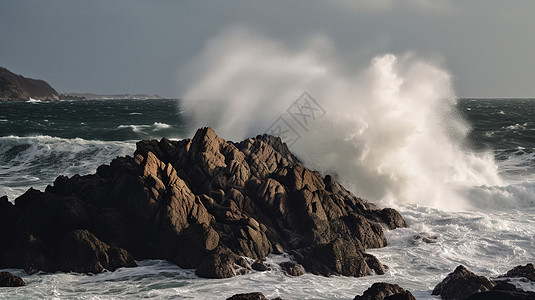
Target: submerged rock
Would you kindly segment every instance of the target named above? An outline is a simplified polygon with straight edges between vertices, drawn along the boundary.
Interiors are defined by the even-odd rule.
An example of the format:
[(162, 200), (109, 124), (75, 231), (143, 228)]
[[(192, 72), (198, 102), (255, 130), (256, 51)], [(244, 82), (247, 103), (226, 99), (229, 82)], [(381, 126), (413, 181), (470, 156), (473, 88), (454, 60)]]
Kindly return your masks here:
[(13, 274), (9, 272), (0, 272), (0, 287), (16, 287), (25, 286), (26, 284), (22, 278)]
[[(261, 261), (271, 253), (289, 252), (307, 272), (325, 275), (361, 276), (384, 272), (384, 268), (374, 256), (365, 253), (366, 249), (384, 247), (387, 243), (383, 229), (407, 226), (402, 217), (394, 209), (381, 209), (355, 196), (332, 178), (305, 168), (280, 139), (265, 134), (236, 143), (225, 141), (210, 128), (202, 128), (190, 139), (175, 141), (165, 139), (139, 142), (133, 157), (118, 157), (108, 165), (100, 166), (93, 175), (67, 177), (60, 176), (43, 192), (30, 189), (11, 204), (5, 197), (0, 199), (0, 267), (24, 268), (29, 274), (38, 271), (53, 272), (57, 271), (96, 272), (134, 265), (133, 260), (156, 258), (168, 260), (184, 268), (196, 268), (199, 276), (214, 278), (226, 278), (247, 272), (249, 268), (242, 256)], [(84, 259), (79, 261), (73, 260), (73, 253)], [(59, 244), (72, 250), (61, 251)]]

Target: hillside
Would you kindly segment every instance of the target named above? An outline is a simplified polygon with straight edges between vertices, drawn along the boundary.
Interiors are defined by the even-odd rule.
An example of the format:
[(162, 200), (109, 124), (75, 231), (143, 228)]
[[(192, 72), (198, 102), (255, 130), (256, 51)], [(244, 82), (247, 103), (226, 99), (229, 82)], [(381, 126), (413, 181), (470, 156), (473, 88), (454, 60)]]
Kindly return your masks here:
[(0, 67), (0, 101), (21, 100), (28, 100), (32, 99), (41, 100), (59, 100), (59, 95), (48, 83), (42, 80), (27, 78), (13, 73), (5, 68)]

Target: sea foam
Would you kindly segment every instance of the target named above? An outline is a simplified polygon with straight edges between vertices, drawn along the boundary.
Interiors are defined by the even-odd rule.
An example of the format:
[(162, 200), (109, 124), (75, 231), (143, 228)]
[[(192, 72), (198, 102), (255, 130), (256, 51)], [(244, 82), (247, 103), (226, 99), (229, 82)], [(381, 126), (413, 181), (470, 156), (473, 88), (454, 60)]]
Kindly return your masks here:
[(238, 140), (264, 132), (281, 116), (288, 116), (287, 110), (304, 91), (308, 92), (325, 111), (324, 116), (307, 124), (306, 128), (298, 127), (300, 138), (290, 149), (308, 166), (327, 174), (332, 174), (355, 193), (370, 200), (388, 203), (416, 203), (448, 210), (463, 210), (475, 206), (467, 200), (466, 187), (503, 185), (492, 154), (471, 152), (464, 147), (470, 128), (459, 114), (449, 73), (434, 63), (419, 59), (410, 54), (401, 55), (385, 54), (374, 57), (366, 69), (353, 69), (338, 58), (334, 45), (326, 37), (316, 37), (299, 49), (287, 47), (276, 41), (245, 30), (234, 28), (211, 40), (203, 51), (182, 76), (188, 87), (182, 106), (187, 114), (194, 117), (194, 127), (210, 125), (223, 137)]
[(0, 196), (7, 195), (9, 200), (13, 200), (31, 187), (38, 189), (44, 189), (48, 184), (52, 184), (55, 178), (60, 175), (68, 175), (94, 173), (99, 165), (108, 163), (118, 156), (131, 155), (135, 148), (135, 141), (126, 141), (122, 142), (116, 141), (95, 141), (78, 138), (68, 139), (40, 135), (38, 136), (24, 137), (14, 136), (0, 137), (0, 159), (3, 163), (0, 167)]

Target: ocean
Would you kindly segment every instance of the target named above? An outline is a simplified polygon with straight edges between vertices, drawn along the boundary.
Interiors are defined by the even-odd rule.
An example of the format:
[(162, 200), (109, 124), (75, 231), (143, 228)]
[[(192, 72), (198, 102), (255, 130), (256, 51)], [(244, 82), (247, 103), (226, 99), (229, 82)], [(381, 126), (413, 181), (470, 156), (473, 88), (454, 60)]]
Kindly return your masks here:
[[(223, 299), (237, 293), (262, 291), (268, 298), (279, 297), (286, 299), (350, 299), (366, 290), (372, 283), (381, 281), (398, 284), (412, 292), (419, 299), (432, 299), (431, 290), (460, 264), (481, 275), (492, 277), (500, 275), (517, 265), (535, 262), (535, 99), (448, 99), (449, 112), (439, 111), (433, 119), (440, 119), (444, 133), (419, 134), (414, 145), (410, 144), (409, 136), (383, 150), (374, 139), (366, 138), (366, 128), (379, 128), (380, 123), (371, 119), (352, 136), (341, 138), (339, 142), (364, 145), (360, 158), (367, 153), (365, 161), (358, 164), (365, 172), (377, 172), (376, 176), (364, 176), (339, 167), (331, 152), (324, 154), (318, 150), (325, 146), (309, 147), (315, 140), (306, 136), (314, 127), (301, 132), (302, 139), (291, 148), (309, 167), (333, 173), (357, 195), (363, 195), (371, 201), (398, 209), (410, 226), (386, 232), (388, 247), (367, 250), (390, 268), (385, 275), (359, 278), (317, 276), (308, 274), (298, 277), (289, 277), (282, 274), (275, 264), (269, 272), (255, 272), (229, 279), (210, 280), (196, 277), (193, 270), (185, 270), (162, 260), (139, 261), (139, 266), (95, 275), (67, 273), (26, 275), (23, 270), (11, 269), (7, 270), (23, 278), (28, 285), (20, 288), (0, 288), (0, 299), (127, 299), (134, 298)], [(59, 175), (93, 174), (99, 165), (108, 163), (117, 156), (132, 155), (138, 140), (167, 138), (178, 139), (190, 137), (198, 125), (198, 118), (187, 113), (190, 109), (181, 100), (129, 100), (0, 102), (0, 195), (6, 195), (12, 201), (31, 187), (42, 190)], [(415, 239), (416, 235), (437, 237), (437, 243), (425, 243)], [(234, 140), (220, 124), (213, 124), (221, 137)], [(323, 105), (327, 116), (333, 116), (334, 106)], [(527, 290), (535, 290), (535, 286), (518, 281), (518, 285)], [(398, 122), (395, 127), (388, 128), (383, 132), (403, 128), (406, 123)], [(275, 263), (283, 258), (279, 256), (270, 256), (267, 263)], [(331, 143), (326, 146), (340, 152), (346, 149)], [(327, 128), (336, 128), (342, 121), (329, 122)], [(426, 115), (416, 106), (409, 106), (420, 115)], [(394, 139), (380, 136), (383, 144)], [(423, 156), (426, 160), (420, 168), (417, 162)], [(382, 188), (365, 188), (374, 184)], [(269, 122), (259, 128), (269, 128)], [(383, 134), (376, 130), (374, 137)], [(405, 162), (412, 162), (412, 169)]]

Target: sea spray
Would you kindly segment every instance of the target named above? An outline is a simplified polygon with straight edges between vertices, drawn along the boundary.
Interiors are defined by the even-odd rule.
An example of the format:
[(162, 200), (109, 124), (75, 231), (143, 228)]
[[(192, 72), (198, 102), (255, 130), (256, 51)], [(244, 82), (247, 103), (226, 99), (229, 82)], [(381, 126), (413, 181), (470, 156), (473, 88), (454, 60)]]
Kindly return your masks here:
[(316, 38), (299, 50), (290, 49), (277, 42), (240, 29), (232, 29), (211, 40), (204, 50), (186, 71), (190, 79), (187, 83), (189, 87), (184, 97), (183, 108), (187, 114), (196, 116), (192, 128), (209, 125), (215, 127), (221, 136), (237, 140), (263, 133), (292, 103), (305, 90), (313, 96), (325, 110), (325, 117), (311, 123), (291, 149), (309, 166), (322, 172), (332, 174), (357, 194), (374, 201), (416, 203), (448, 210), (468, 209), (471, 205), (466, 200), (467, 188), (482, 186), (493, 186), (501, 184), (492, 154), (470, 152), (463, 146), (470, 128), (458, 113), (450, 75), (439, 67), (408, 54), (398, 57), (392, 54), (386, 54), (375, 57), (367, 69), (347, 72), (347, 67), (333, 59), (334, 47), (326, 38)]
[(118, 156), (131, 155), (135, 148), (135, 142), (125, 141), (95, 141), (78, 138), (69, 139), (47, 136), (32, 136), (28, 137), (10, 136), (0, 137), (0, 175), (0, 196), (6, 195), (12, 201), (23, 193), (30, 187), (42, 190), (48, 185), (53, 183), (56, 177), (60, 175), (71, 176), (77, 174), (84, 175), (94, 173), (99, 165), (109, 162)]

